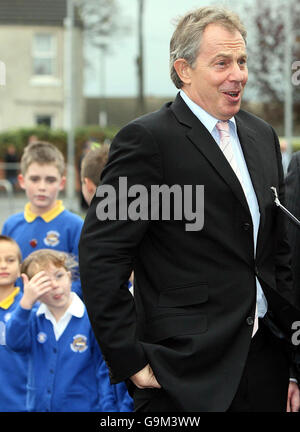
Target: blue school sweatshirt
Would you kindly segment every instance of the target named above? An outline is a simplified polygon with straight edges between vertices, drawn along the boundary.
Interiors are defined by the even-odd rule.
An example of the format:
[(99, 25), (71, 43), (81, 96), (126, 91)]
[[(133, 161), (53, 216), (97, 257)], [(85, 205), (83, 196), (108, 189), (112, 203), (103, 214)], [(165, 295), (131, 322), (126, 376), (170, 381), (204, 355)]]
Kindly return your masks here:
[[(83, 223), (83, 219), (77, 215), (65, 209), (61, 200), (58, 200), (54, 208), (40, 216), (35, 215), (30, 208), (30, 203), (26, 204), (24, 212), (20, 212), (9, 217), (3, 225), (2, 234), (13, 238), (18, 244), (21, 250), (23, 260), (31, 253), (36, 250), (47, 248), (66, 252), (72, 254), (77, 260), (78, 256), (78, 245)], [(80, 280), (79, 277), (72, 282), (72, 288), (82, 299), (82, 293)]]
[(6, 338), (7, 344), (12, 350), (29, 354), (28, 384), (27, 391), (27, 411), (44, 412), (99, 412), (103, 410), (102, 405), (106, 406), (106, 410), (117, 411), (114, 401), (112, 389), (107, 380), (99, 380), (99, 369), (104, 361), (92, 330), (83, 302), (84, 315), (80, 318), (73, 315), (69, 323), (60, 338), (56, 340), (52, 324), (43, 314), (37, 315), (37, 306), (30, 310), (23, 309), (20, 305), (14, 311), (7, 325)]
[(11, 350), (6, 344), (6, 326), (13, 312), (17, 307), (22, 296), (19, 288), (16, 288), (14, 292), (3, 301), (0, 304), (0, 412), (15, 412), (26, 411), (26, 392), (27, 370), (27, 355), (22, 355)]

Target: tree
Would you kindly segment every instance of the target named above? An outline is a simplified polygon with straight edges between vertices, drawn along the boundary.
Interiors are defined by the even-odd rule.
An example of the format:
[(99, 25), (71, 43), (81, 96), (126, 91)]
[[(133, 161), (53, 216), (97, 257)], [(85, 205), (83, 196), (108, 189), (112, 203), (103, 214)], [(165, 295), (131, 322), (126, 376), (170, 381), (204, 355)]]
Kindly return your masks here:
[(80, 0), (79, 5), (79, 12), (84, 25), (86, 36), (90, 43), (98, 47), (108, 49), (113, 39), (122, 35), (130, 30), (130, 27), (122, 21), (123, 18), (118, 4), (116, 0)]
[(101, 65), (100, 81), (101, 95), (100, 118), (100, 123), (102, 126), (106, 126), (107, 116), (105, 89), (106, 74), (105, 61), (107, 55), (112, 53), (112, 45), (115, 39), (129, 33), (130, 29), (129, 25), (125, 24), (117, 0), (79, 0), (79, 6), (78, 8), (79, 14), (84, 26), (85, 35), (87, 43), (97, 47), (99, 50)]
[[(284, 101), (285, 55), (285, 31), (284, 27), (285, 17), (284, 15), (285, 11), (282, 3), (275, 0), (266, 0), (263, 2), (256, 0), (254, 5), (253, 2), (244, 5), (241, 13), (247, 26), (249, 37), (247, 50), (249, 55), (249, 80), (248, 87), (256, 93), (256, 98), (263, 102), (273, 101), (280, 102)], [(294, 60), (300, 59), (300, 44), (296, 41), (299, 40), (300, 16), (300, 0), (291, 2), (293, 21), (292, 25), (293, 31), (293, 56)], [(300, 93), (299, 88), (295, 87), (294, 96), (294, 100), (300, 99)], [(292, 64), (291, 66), (291, 78), (292, 76)]]

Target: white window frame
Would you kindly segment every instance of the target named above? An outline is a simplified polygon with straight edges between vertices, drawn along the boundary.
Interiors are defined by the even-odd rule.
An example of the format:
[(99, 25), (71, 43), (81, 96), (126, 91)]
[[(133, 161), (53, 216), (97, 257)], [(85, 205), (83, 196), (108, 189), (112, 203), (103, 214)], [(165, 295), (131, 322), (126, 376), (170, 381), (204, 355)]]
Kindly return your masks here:
[[(57, 42), (56, 37), (53, 33), (49, 32), (36, 32), (34, 35), (33, 39), (32, 48), (32, 59), (33, 77), (46, 78), (54, 78), (56, 74), (56, 70), (57, 48)], [(35, 58), (42, 59), (50, 59), (52, 62), (52, 73), (48, 74), (40, 74), (35, 72), (34, 67), (34, 59), (37, 59)], [(36, 39), (39, 35), (44, 36), (49, 36), (51, 39), (51, 47), (49, 51), (38, 50), (35, 44)]]

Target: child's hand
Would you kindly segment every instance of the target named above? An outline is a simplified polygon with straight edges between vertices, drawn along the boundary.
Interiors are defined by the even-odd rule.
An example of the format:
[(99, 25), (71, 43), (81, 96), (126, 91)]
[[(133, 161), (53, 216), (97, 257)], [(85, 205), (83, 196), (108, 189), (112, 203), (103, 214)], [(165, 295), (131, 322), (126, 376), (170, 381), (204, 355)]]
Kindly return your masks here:
[(31, 309), (36, 301), (42, 296), (51, 290), (51, 281), (49, 277), (44, 271), (40, 271), (40, 272), (36, 274), (29, 280), (27, 274), (21, 274), (23, 280), (24, 288), (24, 293), (22, 298), (20, 304), (23, 309)]

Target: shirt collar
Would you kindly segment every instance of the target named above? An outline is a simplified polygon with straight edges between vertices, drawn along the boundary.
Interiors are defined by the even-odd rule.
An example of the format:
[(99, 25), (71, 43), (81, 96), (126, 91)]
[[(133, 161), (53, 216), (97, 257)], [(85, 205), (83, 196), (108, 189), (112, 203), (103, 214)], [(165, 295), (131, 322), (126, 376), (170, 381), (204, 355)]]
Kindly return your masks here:
[(33, 211), (32, 213), (30, 202), (25, 205), (24, 215), (26, 222), (30, 223), (34, 221), (39, 216), (47, 223), (51, 221), (59, 215), (65, 209), (61, 200), (57, 200), (55, 205), (52, 209), (47, 212), (46, 212), (41, 215), (36, 215)]
[[(72, 301), (70, 305), (66, 311), (61, 319), (65, 317), (67, 315), (71, 315), (81, 319), (84, 314), (84, 305), (82, 301), (79, 297), (75, 292), (71, 292), (72, 297)], [(46, 304), (42, 303), (41, 303), (37, 310), (36, 314), (39, 316), (39, 315), (44, 314), (47, 319), (49, 319), (53, 318), (53, 316)]]
[(17, 286), (14, 291), (10, 294), (3, 300), (0, 303), (0, 308), (7, 310), (13, 303), (20, 290), (19, 286), (18, 288)]
[[(190, 109), (194, 114), (201, 122), (207, 129), (210, 133), (211, 134), (216, 125), (219, 120), (210, 114), (201, 107), (191, 100), (183, 90), (180, 90), (180, 94), (185, 103), (187, 104)], [(234, 117), (233, 117), (229, 119), (229, 122), (230, 126), (233, 125), (235, 131), (236, 129), (236, 122)]]

